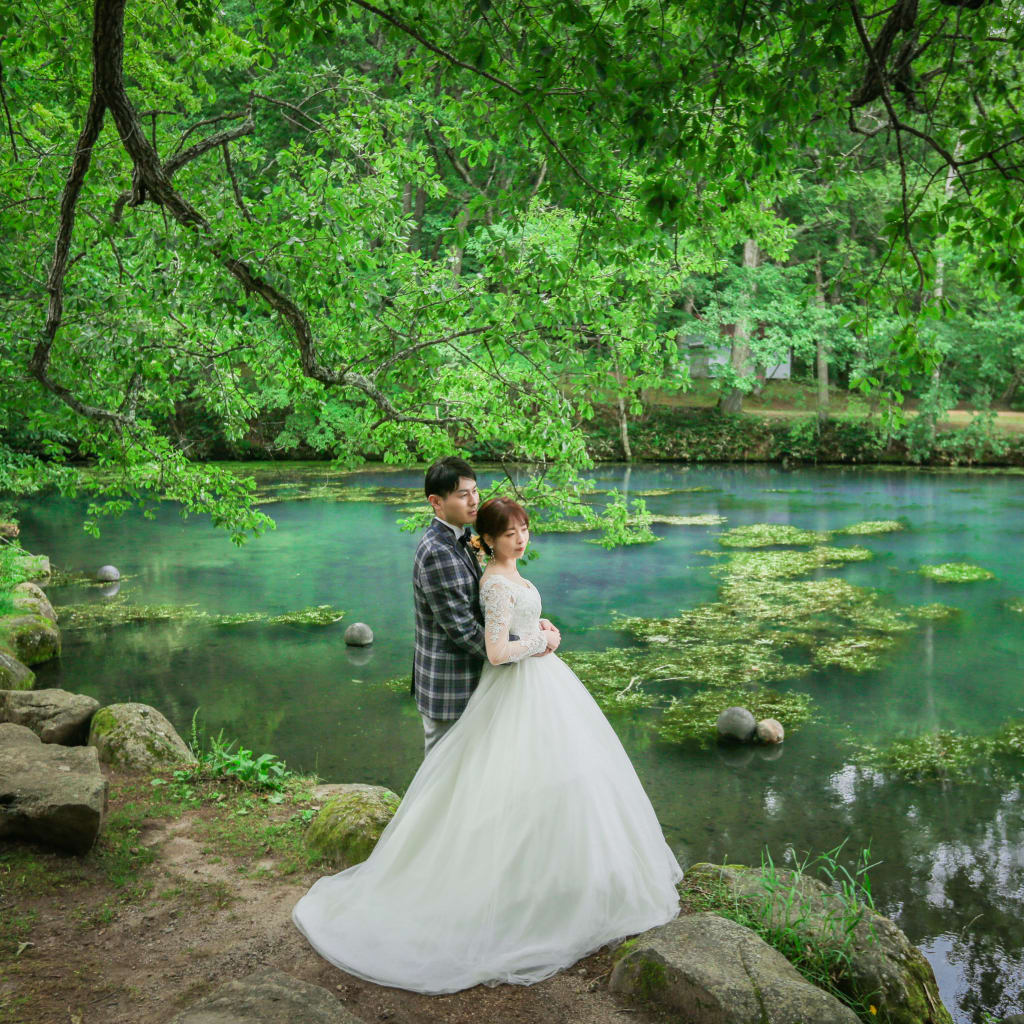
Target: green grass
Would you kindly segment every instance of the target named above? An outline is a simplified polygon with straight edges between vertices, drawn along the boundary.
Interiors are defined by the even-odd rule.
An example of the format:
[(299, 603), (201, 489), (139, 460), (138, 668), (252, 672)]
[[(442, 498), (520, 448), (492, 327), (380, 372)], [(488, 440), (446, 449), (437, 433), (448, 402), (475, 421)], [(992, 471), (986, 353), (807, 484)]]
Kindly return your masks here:
[(13, 588), (28, 578), (16, 563), (17, 559), (25, 554), (16, 541), (0, 541), (0, 616), (11, 614), (15, 611), (12, 594)]
[[(780, 871), (766, 848), (757, 871), (757, 890), (751, 895), (740, 895), (722, 880), (696, 891), (684, 889), (684, 895), (693, 909), (708, 910), (749, 928), (786, 957), (809, 982), (825, 990), (850, 1007), (864, 1021), (878, 1020), (868, 994), (854, 994), (850, 973), (851, 957), (859, 929), (861, 942), (866, 935), (860, 925), (874, 910), (869, 871), (875, 865), (870, 862), (870, 849), (861, 850), (851, 870), (839, 860), (847, 841), (838, 846), (817, 856), (806, 855), (792, 870)], [(800, 886), (805, 877), (825, 883), (828, 889), (823, 901), (809, 898)], [(822, 942), (820, 923), (823, 920), (830, 939)], [(869, 923), (866, 933), (868, 941), (873, 941), (874, 934)], [(822, 906), (827, 907), (823, 917), (819, 912)]]

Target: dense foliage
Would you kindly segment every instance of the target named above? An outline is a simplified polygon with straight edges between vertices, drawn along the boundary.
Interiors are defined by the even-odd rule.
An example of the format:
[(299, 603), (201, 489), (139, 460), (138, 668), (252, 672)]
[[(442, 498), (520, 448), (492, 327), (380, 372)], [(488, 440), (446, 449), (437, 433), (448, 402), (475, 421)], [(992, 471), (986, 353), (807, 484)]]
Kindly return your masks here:
[(877, 402), (919, 398), (926, 441), (949, 405), (1012, 400), (1024, 376), (1024, 319), (1020, 312), (1020, 51), (1024, 26), (1014, 10), (972, 0), (899, 0), (894, 4), (784, 0), (666, 5), (649, 0), (472, 0), (459, 4), (408, 0), (385, 7), (357, 0), (149, 5), (96, 0), (93, 10), (43, 1), (0, 11), (0, 213), (6, 245), (0, 256), (0, 488), (51, 482), (74, 488), (66, 463), (87, 456), (105, 467), (97, 513), (169, 496), (243, 537), (267, 526), (246, 483), (199, 462), (211, 452), (279, 457), (300, 449), (354, 463), (370, 455), (401, 463), (455, 450), (539, 463), (543, 491), (560, 492), (588, 459), (583, 439), (598, 402), (611, 405), (628, 456), (628, 424), (651, 393), (686, 389), (694, 345), (725, 352), (715, 378), (726, 412), (791, 352), (796, 372), (819, 380), (819, 421), (828, 419), (828, 384), (866, 389)]

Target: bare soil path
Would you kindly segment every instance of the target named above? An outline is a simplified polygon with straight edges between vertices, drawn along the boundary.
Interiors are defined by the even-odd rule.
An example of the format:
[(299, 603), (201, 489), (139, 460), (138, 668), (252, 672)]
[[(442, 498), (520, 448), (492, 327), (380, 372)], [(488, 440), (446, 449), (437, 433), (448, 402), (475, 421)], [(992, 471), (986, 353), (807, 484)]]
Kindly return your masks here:
[[(0, 845), (0, 1024), (161, 1024), (226, 981), (270, 966), (326, 988), (360, 1020), (396, 1024), (520, 1022), (524, 1024), (650, 1024), (661, 1019), (609, 993), (607, 983), (612, 958), (603, 951), (535, 987), (479, 987), (451, 995), (430, 997), (376, 986), (345, 974), (316, 955), (290, 922), (291, 907), (323, 871), (306, 865), (296, 869), (293, 853), (272, 843), (242, 852), (221, 828), (228, 807), (193, 806), (178, 814), (147, 816), (137, 812), (150, 789), (149, 777), (109, 774), (111, 836), (103, 834), (95, 852), (82, 859), (26, 846)], [(252, 810), (263, 819), (250, 835), (282, 827), (296, 813), (294, 802)], [(115, 847), (123, 841), (123, 860)]]

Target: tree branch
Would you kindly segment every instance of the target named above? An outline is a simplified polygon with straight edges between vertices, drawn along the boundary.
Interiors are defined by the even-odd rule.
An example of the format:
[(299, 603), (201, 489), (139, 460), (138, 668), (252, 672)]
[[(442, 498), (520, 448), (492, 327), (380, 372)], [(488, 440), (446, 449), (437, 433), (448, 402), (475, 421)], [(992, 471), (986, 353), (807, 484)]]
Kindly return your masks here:
[(208, 219), (173, 188), (172, 172), (204, 152), (252, 130), (251, 122), (210, 137), (162, 164), (154, 145), (147, 140), (138, 116), (126, 92), (123, 77), (125, 0), (95, 0), (93, 38), (93, 94), (62, 198), (55, 254), (47, 285), (51, 298), (43, 340), (36, 346), (29, 367), (40, 382), (80, 415), (125, 426), (133, 423), (142, 380), (134, 374), (124, 401), (116, 412), (82, 402), (70, 390), (52, 380), (47, 373), (53, 342), (62, 317), (64, 280), (77, 203), (105, 111), (109, 110), (133, 166), (134, 195), (151, 197), (182, 226), (205, 239), (214, 258), (239, 282), (245, 291), (260, 295), (293, 332), (303, 374), (326, 385), (352, 387), (369, 396), (383, 412), (383, 420), (443, 426), (466, 422), (464, 418), (424, 418), (402, 413), (368, 376), (349, 370), (333, 370), (321, 364), (317, 344), (307, 317), (293, 301), (230, 252), (226, 240), (215, 237)]

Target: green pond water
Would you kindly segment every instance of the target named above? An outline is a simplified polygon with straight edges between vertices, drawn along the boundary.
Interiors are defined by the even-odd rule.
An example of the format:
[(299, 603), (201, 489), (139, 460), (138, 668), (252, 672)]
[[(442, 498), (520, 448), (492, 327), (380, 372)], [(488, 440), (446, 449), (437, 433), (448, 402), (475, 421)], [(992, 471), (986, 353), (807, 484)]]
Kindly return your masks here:
[[(825, 533), (866, 520), (900, 522), (899, 532), (830, 536), (829, 546), (868, 548), (872, 557), (831, 568), (812, 568), (802, 579), (841, 580), (871, 590), (882, 608), (940, 602), (958, 609), (952, 617), (917, 622), (893, 635), (876, 668), (863, 671), (818, 664), (798, 645), (783, 652), (803, 673), (770, 686), (811, 696), (818, 714), (777, 748), (726, 749), (664, 742), (656, 733), (657, 711), (630, 707), (611, 715), (682, 865), (704, 860), (758, 863), (766, 846), (777, 864), (830, 849), (849, 837), (849, 861), (870, 842), (876, 907), (896, 920), (933, 963), (944, 999), (958, 1022), (1024, 1010), (1024, 760), (997, 775), (983, 768), (969, 783), (911, 782), (865, 767), (856, 748), (946, 730), (985, 736), (1024, 712), (1024, 476), (993, 473), (662, 466), (627, 469), (613, 465), (592, 474), (598, 488), (627, 485), (631, 493), (658, 491), (644, 499), (655, 515), (724, 517), (724, 523), (653, 526), (661, 542), (606, 551), (578, 533), (536, 535), (537, 559), (524, 567), (563, 634), (563, 653), (636, 647), (635, 636), (615, 622), (618, 616), (663, 617), (718, 602), (723, 579), (717, 536), (739, 526), (772, 522)], [(186, 735), (197, 706), (206, 732), (238, 737), (247, 748), (276, 753), (294, 769), (315, 770), (328, 781), (369, 781), (403, 793), (422, 758), (422, 727), (411, 699), (382, 683), (410, 671), (412, 655), (411, 559), (418, 537), (395, 527), (410, 494), (388, 489), (420, 487), (420, 471), (341, 473), (309, 465), (269, 469), (260, 479), (278, 527), (240, 550), (204, 521), (183, 521), (173, 507), (105, 523), (99, 540), (81, 532), (85, 503), (50, 496), (20, 504), (23, 544), (69, 572), (114, 563), (125, 577), (116, 596), (80, 584), (50, 589), (54, 605), (116, 601), (142, 605), (191, 605), (209, 615), (280, 614), (322, 604), (346, 609), (343, 620), (326, 626), (257, 622), (230, 627), (185, 620), (68, 630), (61, 660), (38, 669), (38, 684), (91, 694), (104, 703), (131, 700), (155, 705)], [(992, 571), (992, 580), (946, 583), (923, 576), (922, 566), (967, 562)], [(343, 642), (344, 627), (355, 620), (369, 623), (377, 638), (370, 649), (349, 649)], [(696, 686), (679, 679), (658, 685), (659, 700), (693, 695)], [(354, 488), (359, 501), (339, 500), (338, 486)]]

